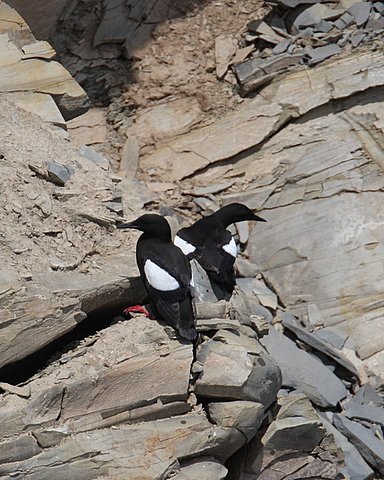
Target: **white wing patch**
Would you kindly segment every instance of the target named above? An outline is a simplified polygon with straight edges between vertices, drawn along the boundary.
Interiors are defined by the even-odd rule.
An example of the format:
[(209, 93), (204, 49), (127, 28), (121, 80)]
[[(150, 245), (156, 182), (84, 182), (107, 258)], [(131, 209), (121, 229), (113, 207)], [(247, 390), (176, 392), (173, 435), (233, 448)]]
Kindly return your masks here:
[(225, 245), (222, 247), (224, 251), (225, 251), (235, 258), (236, 258), (237, 254), (237, 248), (236, 243), (233, 237), (232, 237), (229, 243)]
[(170, 291), (178, 289), (180, 285), (177, 280), (173, 277), (167, 272), (149, 259), (145, 262), (144, 269), (145, 275), (147, 280), (152, 287), (158, 290), (163, 291)]
[(184, 255), (187, 255), (195, 251), (196, 249), (196, 247), (186, 241), (177, 235), (176, 235), (174, 239), (174, 244), (178, 247), (183, 251)]

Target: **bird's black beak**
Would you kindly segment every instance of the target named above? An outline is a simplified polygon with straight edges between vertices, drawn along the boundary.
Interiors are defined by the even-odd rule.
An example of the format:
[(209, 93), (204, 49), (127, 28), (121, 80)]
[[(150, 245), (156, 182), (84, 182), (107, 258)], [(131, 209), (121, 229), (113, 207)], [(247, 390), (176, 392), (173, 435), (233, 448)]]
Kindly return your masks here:
[(254, 218), (252, 220), (256, 221), (265, 222), (267, 221), (261, 217), (258, 216), (254, 214)]
[(139, 230), (141, 229), (136, 223), (135, 225), (135, 221), (131, 222), (123, 223), (121, 223), (117, 225), (117, 228), (122, 229), (128, 228), (133, 229)]

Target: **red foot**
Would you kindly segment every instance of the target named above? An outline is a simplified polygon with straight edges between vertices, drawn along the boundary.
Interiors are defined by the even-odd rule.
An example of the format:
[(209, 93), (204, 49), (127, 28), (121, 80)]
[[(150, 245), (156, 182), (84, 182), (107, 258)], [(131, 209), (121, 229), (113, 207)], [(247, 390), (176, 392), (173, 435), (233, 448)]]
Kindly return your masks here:
[(156, 319), (142, 306), (140, 305), (136, 305), (126, 308), (123, 312), (126, 314), (131, 313), (129, 312), (136, 313), (141, 313), (148, 317), (148, 318), (152, 320)]

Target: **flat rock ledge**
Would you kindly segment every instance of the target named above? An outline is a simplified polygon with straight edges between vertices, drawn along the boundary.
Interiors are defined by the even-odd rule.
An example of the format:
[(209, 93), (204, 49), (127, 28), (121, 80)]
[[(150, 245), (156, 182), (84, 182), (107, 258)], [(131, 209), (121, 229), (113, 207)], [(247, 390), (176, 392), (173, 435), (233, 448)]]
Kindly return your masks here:
[[(232, 330), (219, 330), (202, 340), (198, 347), (195, 361), (192, 343), (178, 340), (169, 327), (140, 315), (126, 321), (119, 321), (82, 342), (39, 373), (21, 388), (29, 390), (26, 396), (16, 389), (1, 396), (0, 428), (2, 440), (0, 444), (0, 478), (42, 479), (49, 473), (49, 479), (78, 478), (145, 479), (190, 478), (224, 478), (228, 470), (224, 463), (246, 445), (255, 456), (262, 454), (255, 446), (263, 444), (263, 459), (261, 463), (252, 457), (252, 469), (264, 475), (285, 456), (299, 457), (302, 470), (315, 460), (319, 451), (328, 458), (317, 460), (316, 471), (333, 472), (328, 478), (335, 478), (343, 463), (342, 453), (328, 436), (317, 414), (304, 394), (278, 398), (278, 408), (275, 400), (281, 384), (280, 368), (256, 339)], [(208, 473), (199, 477), (201, 469)], [(292, 437), (300, 439), (292, 443)]]

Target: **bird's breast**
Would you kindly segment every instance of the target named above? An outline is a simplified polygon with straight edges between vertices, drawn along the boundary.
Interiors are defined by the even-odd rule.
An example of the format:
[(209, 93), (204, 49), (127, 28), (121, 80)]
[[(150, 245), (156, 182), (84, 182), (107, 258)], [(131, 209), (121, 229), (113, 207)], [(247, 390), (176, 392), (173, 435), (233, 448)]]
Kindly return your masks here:
[(161, 291), (170, 291), (178, 289), (180, 286), (179, 282), (171, 275), (165, 270), (152, 261), (147, 259), (144, 264), (144, 272), (147, 280), (150, 285), (154, 288)]

